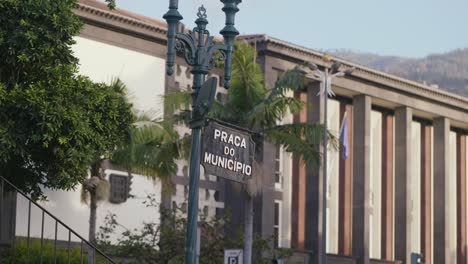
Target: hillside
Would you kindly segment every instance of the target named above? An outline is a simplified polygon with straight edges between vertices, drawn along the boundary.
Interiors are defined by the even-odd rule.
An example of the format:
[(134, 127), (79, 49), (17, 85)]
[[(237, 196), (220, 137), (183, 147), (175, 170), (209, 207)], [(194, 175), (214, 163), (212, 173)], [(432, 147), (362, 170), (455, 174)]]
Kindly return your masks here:
[(430, 85), (436, 85), (440, 88), (451, 92), (463, 95), (468, 97), (468, 48), (464, 48), (441, 54), (435, 54), (419, 59), (398, 57), (394, 56), (382, 56), (374, 54), (364, 53), (360, 53), (349, 51), (335, 51), (331, 53), (337, 56), (368, 67), (379, 70), (405, 78)]

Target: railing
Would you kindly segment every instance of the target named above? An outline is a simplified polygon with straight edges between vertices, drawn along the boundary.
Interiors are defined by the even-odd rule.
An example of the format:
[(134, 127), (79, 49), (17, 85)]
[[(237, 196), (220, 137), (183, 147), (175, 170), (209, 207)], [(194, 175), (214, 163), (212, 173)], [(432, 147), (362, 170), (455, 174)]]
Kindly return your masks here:
[[(68, 226), (36, 202), (6, 179), (0, 176), (0, 239), (1, 237), (1, 232), (6, 230), (3, 228), (4, 214), (4, 196), (6, 187), (18, 193), (28, 200), (27, 236), (25, 237), (26, 241), (26, 258), (29, 263), (43, 263), (45, 240), (51, 241), (48, 239), (44, 239), (44, 229), (45, 215), (47, 215), (55, 221), (55, 235), (53, 241), (53, 257), (54, 263), (57, 263), (58, 243), (59, 242), (57, 238), (58, 230), (59, 225), (66, 229), (68, 233), (68, 241), (66, 246), (68, 263), (70, 263), (71, 258), (72, 244), (71, 238), (72, 234), (80, 240), (78, 243), (74, 242), (72, 243), (77, 245), (72, 247), (76, 248), (79, 243), (80, 253), (80, 263), (86, 263), (91, 264), (96, 263), (96, 255), (97, 253), (101, 263), (115, 263), (114, 261)], [(32, 204), (41, 210), (41, 224), (40, 251), (39, 259), (30, 259), (31, 233), (31, 208)], [(12, 248), (14, 249), (15, 245), (15, 236), (13, 236)], [(17, 262), (13, 259), (12, 264)], [(86, 257), (84, 251), (88, 254)]]

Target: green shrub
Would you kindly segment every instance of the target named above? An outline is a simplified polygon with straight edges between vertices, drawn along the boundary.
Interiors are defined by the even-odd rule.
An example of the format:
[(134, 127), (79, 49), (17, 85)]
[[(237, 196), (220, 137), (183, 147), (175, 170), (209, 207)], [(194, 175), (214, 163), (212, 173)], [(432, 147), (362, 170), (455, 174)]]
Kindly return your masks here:
[[(41, 253), (41, 243), (40, 239), (31, 239), (29, 246), (29, 257), (27, 251), (27, 240), (23, 238), (16, 240), (14, 249), (7, 251), (1, 258), (0, 263), (4, 264), (15, 263), (40, 263)], [(68, 248), (64, 248), (57, 245), (56, 252), (56, 262), (54, 260), (54, 242), (49, 240), (44, 240), (42, 254), (42, 263), (48, 264), (50, 263), (68, 263)], [(88, 263), (88, 255), (85, 248), (85, 243), (83, 246), (83, 262), (81, 262), (81, 250), (79, 246), (77, 247), (72, 245), (70, 249), (70, 263), (73, 264)], [(96, 254), (96, 263), (105, 263), (104, 258)]]

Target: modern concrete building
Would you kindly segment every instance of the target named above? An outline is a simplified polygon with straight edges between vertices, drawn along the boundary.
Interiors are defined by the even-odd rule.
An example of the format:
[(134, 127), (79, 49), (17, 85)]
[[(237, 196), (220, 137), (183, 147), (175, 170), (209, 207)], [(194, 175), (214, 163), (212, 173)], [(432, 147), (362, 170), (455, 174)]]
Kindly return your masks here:
[[(319, 253), (324, 246), (328, 253), (328, 263), (410, 263), (411, 252), (424, 253), (424, 262), (438, 264), (467, 263), (467, 163), (468, 99), (437, 89), (367, 68), (338, 58), (333, 59), (342, 63), (343, 69), (355, 67), (353, 76), (333, 80), (332, 88), (337, 95), (329, 100), (327, 120), (331, 131), (338, 134), (345, 121), (348, 128), (349, 156), (344, 160), (338, 151), (329, 150), (328, 186), (326, 190), (321, 189), (320, 168), (301, 164), (301, 158), (287, 153), (281, 148), (265, 142), (265, 149), (263, 158), (262, 193), (255, 198), (254, 231), (266, 237), (275, 236), (275, 246), (295, 249), (295, 255), (284, 263), (318, 263)], [(158, 96), (175, 89), (191, 89), (191, 73), (181, 58), (177, 58), (174, 77), (165, 76), (166, 38), (166, 23), (121, 10), (109, 11), (103, 3), (93, 0), (80, 0), (76, 12), (86, 24), (73, 49), (81, 64), (80, 72), (97, 81), (109, 81), (115, 77), (121, 78), (134, 93), (138, 109), (165, 115)], [(323, 68), (328, 66), (322, 59), (323, 53), (263, 35), (251, 35), (239, 37), (258, 49), (258, 62), (264, 71), (267, 84), (272, 87), (282, 73), (304, 62), (312, 62)], [(231, 209), (236, 223), (241, 227), (243, 220), (243, 200), (241, 194), (228, 182), (210, 175), (203, 175), (200, 187), (200, 209), (212, 216), (225, 209)], [(50, 192), (46, 207), (86, 237), (89, 210), (80, 203), (76, 192)], [(166, 197), (161, 196), (161, 185), (138, 175), (134, 181), (133, 194), (156, 193), (166, 205), (186, 202), (188, 181), (186, 163), (181, 161), (178, 173), (173, 177), (174, 193)], [(323, 99), (317, 96), (320, 83), (311, 78), (307, 88), (293, 95), (307, 103), (308, 107), (298, 115), (285, 117), (282, 123), (295, 122), (315, 123), (324, 121)], [(104, 204), (99, 207), (98, 223), (102, 223), (106, 210), (116, 211), (129, 227), (136, 227), (142, 220), (158, 218), (136, 208), (136, 200), (129, 199), (123, 205)], [(321, 245), (321, 215), (327, 213), (327, 245)], [(321, 208), (323, 192), (326, 192), (327, 208)], [(18, 219), (24, 214), (19, 200)], [(124, 173), (109, 169), (107, 174)], [(17, 223), (17, 234), (24, 232)]]
[[(326, 209), (321, 208), (322, 191), (319, 174), (321, 170), (300, 165), (300, 157), (292, 157), (292, 171), (282, 172), (292, 178), (282, 182), (290, 182), (291, 192), (275, 189), (274, 166), (265, 166), (264, 182), (269, 191), (263, 193), (261, 212), (273, 216), (273, 200), (283, 200), (282, 220), (289, 219), (291, 246), (311, 253), (312, 263), (318, 263), (318, 253), (322, 247), (326, 247), (331, 263), (370, 263), (378, 263), (386, 260), (410, 263), (410, 253), (424, 253), (424, 263), (466, 263), (467, 231), (466, 133), (468, 126), (468, 99), (336, 58), (344, 69), (355, 67), (352, 77), (334, 79), (332, 87), (337, 96), (331, 99), (328, 108), (328, 121), (331, 130), (338, 134), (343, 122), (347, 122), (350, 147), (349, 159), (343, 160), (337, 151), (330, 151)], [(268, 84), (272, 86), (281, 73), (303, 62), (312, 62), (322, 67), (326, 66), (322, 59), (324, 54), (264, 35), (241, 36), (241, 38), (257, 47), (259, 62), (263, 68)], [(295, 94), (311, 106), (293, 118), (296, 122), (324, 122), (324, 112), (323, 99), (316, 96), (319, 90), (319, 83), (311, 79), (306, 91)], [(327, 245), (321, 245), (321, 215), (325, 211), (327, 215)], [(271, 150), (266, 152), (263, 160), (274, 162), (274, 146)], [(272, 233), (271, 224), (263, 223), (262, 234)], [(347, 119), (342, 120), (346, 111)]]

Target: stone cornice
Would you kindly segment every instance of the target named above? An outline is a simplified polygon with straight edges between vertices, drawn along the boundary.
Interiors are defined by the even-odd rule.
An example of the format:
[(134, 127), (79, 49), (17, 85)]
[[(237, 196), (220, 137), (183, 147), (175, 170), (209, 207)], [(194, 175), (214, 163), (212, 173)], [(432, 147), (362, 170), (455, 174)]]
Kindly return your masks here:
[(75, 12), (78, 16), (87, 21), (99, 22), (110, 26), (115, 27), (121, 28), (136, 33), (148, 35), (148, 36), (161, 38), (165, 40), (167, 31), (165, 24), (163, 22), (155, 21), (146, 21), (131, 17), (98, 7), (93, 6), (83, 3), (79, 2)]
[[(86, 21), (90, 21), (106, 25), (113, 28), (119, 28), (135, 34), (141, 34), (151, 38), (155, 38), (165, 42), (167, 30), (165, 22), (158, 20), (148, 18), (127, 12), (125, 10), (113, 11), (109, 10), (101, 3), (91, 0), (80, 0), (75, 13)], [(354, 67), (353, 77), (372, 82), (398, 90), (404, 93), (411, 94), (444, 104), (454, 106), (468, 111), (468, 98), (438, 89), (433, 88), (419, 83), (371, 69), (367, 67), (353, 63), (343, 59), (334, 57), (334, 60), (341, 62), (344, 68), (350, 68)], [(257, 43), (259, 49), (265, 51), (284, 56), (299, 62), (309, 61), (323, 66), (322, 56), (325, 54), (320, 52), (285, 41), (265, 35), (260, 34), (258, 35), (245, 35), (238, 37), (250, 43)]]
[[(156, 37), (161, 40), (166, 41), (167, 25), (165, 21), (146, 17), (120, 9), (114, 10), (109, 10), (105, 4), (92, 0), (78, 0), (78, 6), (75, 10), (75, 14), (82, 18), (85, 22), (90, 21), (105, 24), (110, 27), (116, 28), (121, 28), (130, 32), (134, 33), (147, 35), (151, 37)], [(223, 39), (217, 36), (214, 36), (215, 42), (223, 42)], [(186, 33), (192, 32), (182, 24), (183, 31)]]
[[(405, 93), (411, 94), (444, 104), (455, 106), (468, 111), (468, 98), (452, 93), (438, 89), (433, 88), (416, 82), (385, 73), (335, 57), (333, 57), (334, 60), (342, 63), (343, 68), (354, 68), (353, 77), (357, 77), (364, 80), (387, 86)], [(326, 54), (265, 35), (246, 35), (239, 37), (249, 43), (255, 43), (266, 52), (272, 52), (279, 55), (288, 57), (294, 60), (303, 62), (310, 61), (323, 66), (322, 57)], [(267, 44), (262, 46), (258, 44)]]

